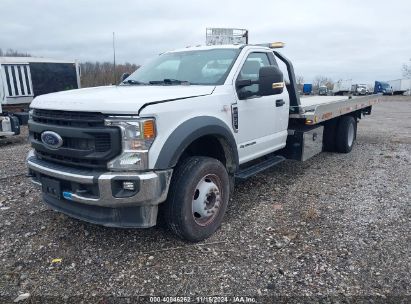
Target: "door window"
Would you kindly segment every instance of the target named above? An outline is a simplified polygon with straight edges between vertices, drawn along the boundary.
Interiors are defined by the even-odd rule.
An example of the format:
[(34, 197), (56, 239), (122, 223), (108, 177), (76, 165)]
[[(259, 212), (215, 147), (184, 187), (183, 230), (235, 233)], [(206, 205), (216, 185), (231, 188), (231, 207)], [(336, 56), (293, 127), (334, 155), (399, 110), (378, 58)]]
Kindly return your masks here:
[[(259, 70), (261, 67), (270, 66), (270, 62), (267, 53), (256, 53), (258, 52), (249, 54), (240, 71), (238, 78), (240, 80), (254, 80), (252, 81), (258, 80), (259, 74)], [(238, 90), (238, 96), (241, 98), (246, 98), (254, 96), (258, 96), (259, 88), (259, 84), (255, 84), (248, 86), (244, 87)]]

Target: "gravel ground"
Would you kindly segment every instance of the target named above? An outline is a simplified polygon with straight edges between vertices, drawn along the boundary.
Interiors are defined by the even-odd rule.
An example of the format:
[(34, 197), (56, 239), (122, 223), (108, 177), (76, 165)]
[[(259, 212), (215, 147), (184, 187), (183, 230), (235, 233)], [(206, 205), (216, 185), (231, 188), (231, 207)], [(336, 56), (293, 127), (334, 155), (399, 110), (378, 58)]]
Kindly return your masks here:
[(265, 296), (281, 296), (306, 302), (311, 297), (331, 297), (344, 296), (350, 299), (373, 296), (385, 303), (397, 296), (395, 303), (411, 301), (410, 199), (411, 187), (411, 99), (406, 97), (391, 97), (374, 107), (372, 115), (363, 119), (359, 125), (356, 145), (350, 154), (323, 153), (304, 163), (288, 161), (237, 186), (223, 225), (216, 234), (202, 244), (189, 244), (176, 239), (171, 233), (160, 227), (143, 230), (126, 230), (101, 227), (79, 221), (54, 212), (41, 203), (40, 192), (26, 180), (24, 159), (29, 147), (26, 141), (27, 129), (18, 137), (0, 141), (0, 302), (10, 302), (22, 293), (30, 293), (29, 302), (64, 300), (77, 303), (80, 298), (88, 298), (87, 302), (104, 303), (132, 300), (139, 295), (174, 296), (262, 296), (253, 300), (264, 302), (269, 300)]

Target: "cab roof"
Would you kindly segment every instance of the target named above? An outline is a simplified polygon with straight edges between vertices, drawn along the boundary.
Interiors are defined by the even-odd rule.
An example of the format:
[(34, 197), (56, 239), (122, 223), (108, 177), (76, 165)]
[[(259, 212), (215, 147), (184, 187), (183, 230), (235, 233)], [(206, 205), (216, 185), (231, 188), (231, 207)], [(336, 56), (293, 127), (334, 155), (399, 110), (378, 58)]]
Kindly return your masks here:
[(241, 49), (247, 47), (256, 47), (264, 49), (270, 49), (267, 47), (262, 45), (246, 44), (227, 44), (225, 45), (208, 45), (210, 46), (205, 45), (189, 46), (185, 48), (181, 48), (167, 52), (168, 53), (178, 52), (191, 51), (203, 50), (222, 49)]

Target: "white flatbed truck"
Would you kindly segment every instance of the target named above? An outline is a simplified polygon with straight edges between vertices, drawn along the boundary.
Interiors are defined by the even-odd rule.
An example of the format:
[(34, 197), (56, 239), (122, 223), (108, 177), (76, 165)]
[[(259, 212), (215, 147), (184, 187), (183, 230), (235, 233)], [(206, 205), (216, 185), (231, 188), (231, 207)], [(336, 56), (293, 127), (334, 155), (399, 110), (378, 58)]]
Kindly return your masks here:
[[(39, 96), (31, 104), (29, 131), (33, 149), (27, 157), (28, 170), (33, 182), (42, 188), (44, 202), (52, 208), (75, 218), (106, 226), (117, 227), (153, 227), (161, 217), (176, 235), (189, 241), (200, 241), (210, 236), (220, 226), (236, 181), (243, 180), (287, 159), (306, 160), (324, 150), (345, 153), (351, 152), (356, 137), (357, 124), (362, 116), (371, 113), (371, 107), (379, 100), (379, 95), (356, 97), (333, 96), (300, 98), (296, 88), (296, 80), (291, 62), (275, 49), (283, 45), (274, 43), (261, 45), (223, 45), (186, 48), (162, 54), (124, 79), (121, 85), (77, 90)], [(279, 60), (286, 64), (289, 82), (285, 83), (283, 74), (278, 67)]]

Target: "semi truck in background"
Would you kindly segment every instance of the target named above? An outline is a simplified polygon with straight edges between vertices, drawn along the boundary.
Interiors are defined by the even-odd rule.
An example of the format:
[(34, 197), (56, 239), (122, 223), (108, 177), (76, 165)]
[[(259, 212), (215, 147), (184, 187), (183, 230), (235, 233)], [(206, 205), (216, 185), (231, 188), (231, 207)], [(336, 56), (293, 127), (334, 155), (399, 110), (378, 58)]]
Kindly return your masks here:
[(318, 93), (320, 96), (324, 96), (328, 95), (328, 90), (327, 86), (322, 85), (322, 86), (319, 87)]
[(367, 85), (367, 95), (372, 94), (373, 94), (374, 90), (374, 84), (370, 83), (368, 84)]
[(394, 95), (401, 95), (408, 91), (410, 91), (411, 87), (411, 79), (403, 78), (405, 79), (401, 79), (391, 80), (387, 82), (388, 84), (391, 88)]
[(366, 84), (353, 84), (351, 89), (351, 93), (354, 95), (367, 95), (368, 93), (368, 89)]
[(374, 88), (374, 94), (382, 93), (384, 95), (393, 95), (393, 91), (392, 88), (388, 82), (379, 81), (375, 81)]
[(304, 83), (306, 84), (303, 84), (303, 95), (311, 95), (312, 93), (312, 91), (313, 85), (308, 83)]
[(333, 95), (343, 95), (348, 94), (351, 92), (352, 86), (352, 80), (350, 79), (346, 80), (340, 80), (335, 83), (333, 89)]
[(0, 57), (0, 117), (1, 121), (0, 136), (7, 136), (18, 135), (20, 128), (19, 126), (27, 124), (29, 113), (28, 114), (29, 106), (34, 97), (45, 94), (60, 91), (80, 88), (80, 71), (79, 64), (75, 61), (60, 60), (31, 57)]

